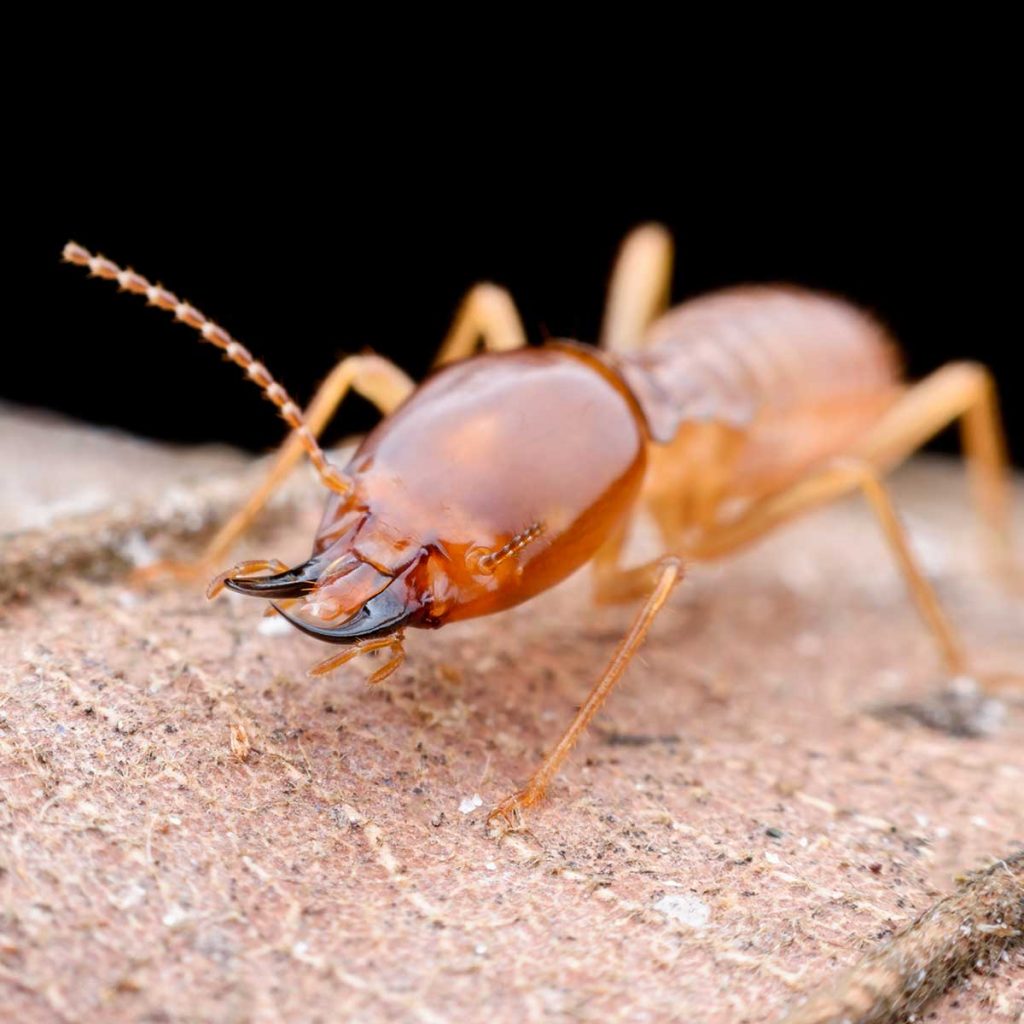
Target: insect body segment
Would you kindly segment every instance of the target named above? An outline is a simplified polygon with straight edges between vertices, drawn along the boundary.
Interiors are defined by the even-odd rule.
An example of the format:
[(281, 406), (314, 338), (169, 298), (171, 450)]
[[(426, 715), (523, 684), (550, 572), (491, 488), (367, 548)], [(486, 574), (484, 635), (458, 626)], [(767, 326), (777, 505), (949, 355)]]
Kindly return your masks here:
[[(352, 482), (351, 493), (330, 498), (308, 563), (270, 578), (225, 580), (231, 589), (254, 596), (302, 596), (303, 606), (285, 617), (322, 639), (349, 643), (381, 632), (381, 623), (428, 628), (509, 608), (556, 584), (589, 560), (631, 509), (642, 484), (646, 455), (646, 434), (640, 410), (619, 378), (581, 347), (553, 346), (485, 356), (443, 368), (363, 441), (344, 472)], [(557, 429), (566, 412), (578, 427), (571, 431)], [(551, 471), (537, 474), (537, 458), (542, 458)]]
[[(617, 357), (623, 373), (651, 420), (655, 439), (662, 444), (671, 442), (683, 422), (710, 419), (724, 421), (755, 434), (767, 429), (763, 418), (779, 419), (807, 413), (829, 416), (845, 412), (848, 406), (860, 407), (862, 420), (873, 421), (880, 406), (893, 399), (901, 388), (896, 348), (885, 329), (871, 317), (842, 300), (791, 286), (748, 286), (731, 288), (693, 299), (657, 318), (645, 332), (643, 347)], [(788, 451), (780, 445), (775, 451), (780, 458)]]
[[(511, 297), (492, 284), (471, 290), (440, 353), (440, 368), (417, 389), (400, 370), (375, 355), (348, 357), (330, 374), (304, 416), (249, 352), (187, 304), (132, 273), (69, 243), (64, 257), (174, 313), (248, 370), (295, 430), (263, 484), (213, 541), (200, 566), (233, 544), (305, 449), (330, 493), (307, 562), (290, 568), (275, 560), (242, 563), (214, 578), (211, 597), (223, 588), (262, 599), (303, 633), (346, 648), (312, 670), (323, 675), (363, 653), (382, 650), (390, 657), (369, 679), (378, 683), (402, 665), (404, 631), (494, 613), (526, 601), (592, 562), (598, 601), (645, 600), (632, 625), (564, 734), (524, 787), (497, 806), (490, 820), (518, 821), (521, 811), (541, 798), (581, 734), (612, 690), (682, 576), (683, 561), (724, 557), (816, 505), (856, 490), (865, 495), (950, 672), (964, 672), (965, 651), (914, 555), (880, 477), (952, 420), (961, 419), (978, 507), (1005, 562), (1009, 516), (1005, 452), (991, 379), (981, 366), (955, 363), (913, 388), (901, 382), (894, 345), (876, 321), (843, 301), (793, 288), (731, 288), (666, 311), (672, 245), (665, 229), (647, 225), (626, 239), (610, 288), (601, 350), (563, 341), (529, 349)], [(372, 399), (386, 415), (341, 471), (330, 465), (315, 439), (350, 387)], [(621, 564), (630, 519), (640, 504), (648, 506), (661, 532), (664, 554), (645, 566)], [(478, 340), (490, 351), (473, 355)]]
[(729, 289), (689, 301), (656, 320), (645, 333), (642, 348), (611, 356), (644, 409), (654, 442), (645, 496), (673, 549), (679, 551), (688, 528), (706, 532), (720, 523), (723, 505), (762, 498), (799, 478), (809, 467), (843, 451), (875, 423), (902, 393), (895, 348), (884, 329), (873, 319), (841, 300), (791, 287), (758, 286)]

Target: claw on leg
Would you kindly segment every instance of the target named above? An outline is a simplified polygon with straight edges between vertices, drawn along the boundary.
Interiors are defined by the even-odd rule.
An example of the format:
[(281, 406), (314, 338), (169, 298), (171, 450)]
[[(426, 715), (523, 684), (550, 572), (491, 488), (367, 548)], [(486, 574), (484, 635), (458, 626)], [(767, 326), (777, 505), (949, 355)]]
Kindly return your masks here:
[(540, 801), (545, 796), (545, 788), (539, 785), (530, 784), (523, 789), (504, 799), (489, 812), (486, 822), (488, 829), (502, 829), (506, 831), (517, 831), (523, 829), (523, 811)]

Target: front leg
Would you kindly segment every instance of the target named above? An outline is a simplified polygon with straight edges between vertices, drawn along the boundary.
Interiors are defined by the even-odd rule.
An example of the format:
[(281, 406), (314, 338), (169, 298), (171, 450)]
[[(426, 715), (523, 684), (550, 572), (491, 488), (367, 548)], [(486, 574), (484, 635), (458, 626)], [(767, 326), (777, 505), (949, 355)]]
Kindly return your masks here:
[(524, 787), (501, 802), (489, 813), (488, 826), (500, 825), (503, 821), (506, 827), (515, 828), (521, 824), (522, 812), (542, 799), (552, 781), (585, 729), (605, 702), (646, 637), (654, 620), (668, 598), (673, 588), (682, 578), (682, 562), (677, 558), (669, 556), (661, 560), (654, 587), (625, 637), (621, 641), (602, 675), (554, 748), (537, 769)]

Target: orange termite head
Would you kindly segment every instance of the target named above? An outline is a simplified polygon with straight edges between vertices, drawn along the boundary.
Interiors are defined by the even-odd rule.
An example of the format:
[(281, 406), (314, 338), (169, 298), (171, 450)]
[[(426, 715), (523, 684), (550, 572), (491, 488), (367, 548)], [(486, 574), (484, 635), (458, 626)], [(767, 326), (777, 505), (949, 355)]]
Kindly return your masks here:
[(511, 607), (554, 585), (590, 559), (621, 522), (639, 493), (645, 464), (646, 428), (637, 404), (619, 376), (588, 350), (562, 344), (481, 356), (448, 366), (434, 374), (396, 411), (367, 436), (344, 471), (352, 489), (329, 497), (310, 560), (296, 568), (262, 579), (228, 579), (225, 584), (237, 592), (269, 598), (300, 598), (303, 605), (281, 613), (300, 630), (329, 642), (350, 643), (394, 633), (406, 626), (430, 627)]

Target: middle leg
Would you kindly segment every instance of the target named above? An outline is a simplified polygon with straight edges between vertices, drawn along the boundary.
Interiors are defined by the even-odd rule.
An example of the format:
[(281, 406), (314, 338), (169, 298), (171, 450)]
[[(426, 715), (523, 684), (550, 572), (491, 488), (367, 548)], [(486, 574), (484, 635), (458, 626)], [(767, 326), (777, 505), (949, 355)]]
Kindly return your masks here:
[(525, 332), (513, 299), (505, 289), (485, 281), (472, 287), (462, 301), (447, 335), (443, 342), (433, 363), (436, 367), (471, 356), (481, 340), (485, 349), (491, 351), (505, 351), (525, 347), (527, 343)]

